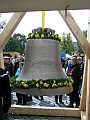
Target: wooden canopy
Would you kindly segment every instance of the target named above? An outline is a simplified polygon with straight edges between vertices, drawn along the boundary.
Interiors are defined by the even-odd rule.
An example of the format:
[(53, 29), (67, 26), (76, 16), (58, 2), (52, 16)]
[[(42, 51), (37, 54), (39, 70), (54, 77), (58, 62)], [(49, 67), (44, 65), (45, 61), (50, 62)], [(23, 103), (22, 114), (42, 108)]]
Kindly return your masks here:
[(90, 9), (90, 1), (88, 0), (0, 0), (0, 12), (19, 12), (32, 11), (51, 10), (62, 10), (67, 9), (71, 10), (78, 9)]

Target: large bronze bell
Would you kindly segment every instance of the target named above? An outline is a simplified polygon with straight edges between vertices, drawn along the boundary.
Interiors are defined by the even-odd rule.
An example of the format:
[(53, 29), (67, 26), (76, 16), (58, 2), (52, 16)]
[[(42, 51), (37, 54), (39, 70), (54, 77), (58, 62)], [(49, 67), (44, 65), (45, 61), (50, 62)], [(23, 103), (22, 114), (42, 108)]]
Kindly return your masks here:
[[(20, 75), (17, 80), (38, 80), (42, 79), (40, 80), (57, 79), (65, 79), (66, 77), (65, 73), (63, 72), (62, 67), (59, 56), (60, 52), (59, 46), (59, 42), (54, 40), (48, 39), (32, 39), (28, 40), (26, 47), (25, 58), (25, 60), (24, 67)], [(72, 91), (71, 87), (69, 90), (69, 87), (65, 89), (65, 87), (60, 87), (62, 88), (50, 89), (41, 89), (35, 88), (18, 90), (17, 92), (27, 94), (31, 93), (29, 94), (33, 95), (58, 95), (68, 93)]]
[(62, 68), (59, 56), (60, 52), (58, 41), (47, 39), (36, 39), (32, 40), (28, 40), (26, 48), (25, 59), (24, 69), (23, 70), (21, 74), (18, 79), (23, 80), (36, 80), (43, 79), (41, 80), (52, 79), (59, 79), (64, 78), (66, 77), (62, 69)]

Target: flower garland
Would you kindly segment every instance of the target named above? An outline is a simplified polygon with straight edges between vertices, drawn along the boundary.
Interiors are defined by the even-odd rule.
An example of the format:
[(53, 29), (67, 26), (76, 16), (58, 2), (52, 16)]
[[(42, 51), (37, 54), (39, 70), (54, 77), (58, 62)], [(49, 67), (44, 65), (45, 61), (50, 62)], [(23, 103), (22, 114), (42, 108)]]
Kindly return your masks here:
[(68, 78), (64, 79), (59, 80), (61, 79), (55, 79), (41, 80), (19, 80), (21, 81), (17, 80), (15, 79), (17, 78), (13, 77), (10, 79), (10, 84), (12, 89), (19, 88), (27, 89), (30, 88), (35, 88), (44, 89), (42, 88), (47, 89), (51, 88), (52, 89), (62, 87), (68, 87), (72, 86), (73, 82), (72, 78), (68, 76), (66, 77)]
[(32, 31), (33, 32), (28, 34), (28, 38), (26, 39), (51, 39), (56, 40), (60, 42), (61, 41), (61, 37), (57, 34), (56, 35), (55, 31), (49, 28), (44, 28), (44, 31), (42, 33), (42, 28), (39, 28), (35, 29)]

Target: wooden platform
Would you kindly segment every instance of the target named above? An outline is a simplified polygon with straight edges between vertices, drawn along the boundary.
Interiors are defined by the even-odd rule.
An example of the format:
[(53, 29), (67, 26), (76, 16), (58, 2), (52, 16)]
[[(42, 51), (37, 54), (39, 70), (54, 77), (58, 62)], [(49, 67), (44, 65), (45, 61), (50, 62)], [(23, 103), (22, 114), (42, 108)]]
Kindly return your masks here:
[(73, 117), (80, 117), (81, 113), (80, 115), (80, 111), (79, 108), (67, 108), (61, 107), (63, 108), (59, 107), (61, 108), (57, 107), (46, 107), (34, 106), (36, 107), (28, 106), (24, 106), (16, 105), (12, 105), (12, 106), (9, 111), (9, 113), (10, 113), (18, 115), (35, 115), (39, 116), (37, 115), (48, 116), (66, 116), (70, 117), (68, 116)]

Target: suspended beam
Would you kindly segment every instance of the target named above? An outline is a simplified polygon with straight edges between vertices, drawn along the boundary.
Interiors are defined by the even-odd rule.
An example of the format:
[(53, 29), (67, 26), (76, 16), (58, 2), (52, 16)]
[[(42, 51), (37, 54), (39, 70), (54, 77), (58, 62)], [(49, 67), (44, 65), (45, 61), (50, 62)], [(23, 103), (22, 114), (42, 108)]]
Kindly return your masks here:
[(20, 12), (33, 11), (37, 11), (46, 10), (44, 11), (49, 10), (64, 10), (66, 8), (70, 9), (68, 10), (73, 9), (71, 10), (76, 9), (76, 10), (79, 9), (89, 9), (90, 7), (90, 1), (88, 0), (83, 0), (83, 3), (82, 0), (37, 0), (39, 1), (32, 0), (0, 0), (0, 12)]
[(86, 109), (86, 100), (87, 86), (87, 72), (88, 64), (88, 60), (86, 56), (85, 55), (85, 59), (84, 68), (83, 77), (82, 90), (81, 89), (82, 93), (81, 91), (82, 94), (81, 95), (80, 108), (81, 111), (85, 111)]
[(5, 46), (12, 34), (22, 19), (24, 17), (25, 13), (26, 12), (17, 12), (19, 13), (15, 13), (10, 20), (0, 35), (0, 49), (2, 50)]
[(64, 10), (66, 11), (59, 11), (59, 13), (62, 17), (69, 28), (75, 37), (81, 44), (81, 45), (84, 50), (87, 57), (90, 58), (90, 45), (89, 41), (84, 37), (86, 36), (83, 36), (83, 34), (79, 27), (70, 13), (71, 12)]

